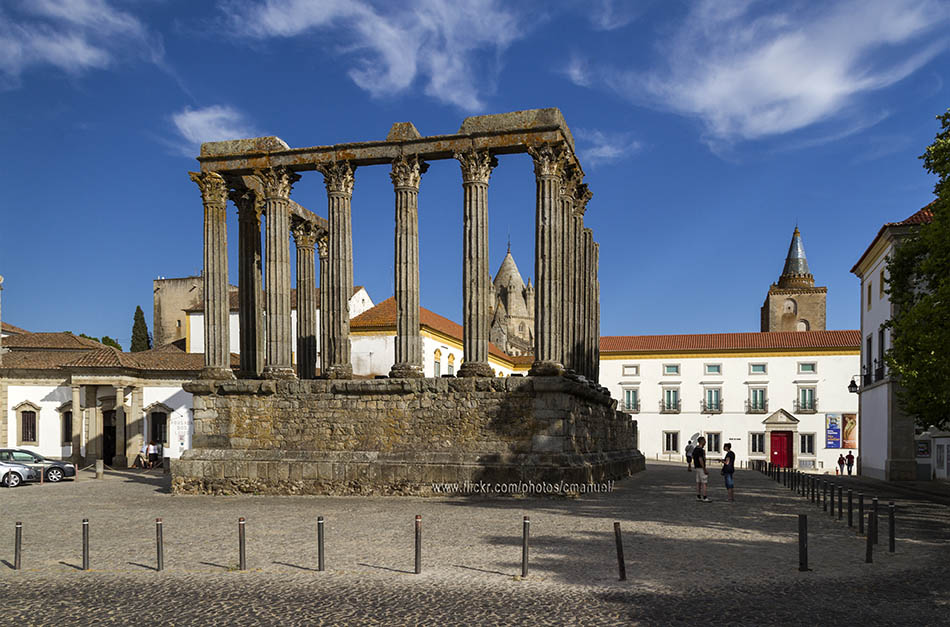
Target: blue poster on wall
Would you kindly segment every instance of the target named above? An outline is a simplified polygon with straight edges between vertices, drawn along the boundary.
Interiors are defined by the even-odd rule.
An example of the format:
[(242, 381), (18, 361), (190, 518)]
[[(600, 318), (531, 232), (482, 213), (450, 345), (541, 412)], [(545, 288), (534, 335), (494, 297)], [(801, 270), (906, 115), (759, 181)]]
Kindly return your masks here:
[(841, 430), (842, 418), (841, 414), (826, 414), (826, 440), (825, 449), (841, 449)]

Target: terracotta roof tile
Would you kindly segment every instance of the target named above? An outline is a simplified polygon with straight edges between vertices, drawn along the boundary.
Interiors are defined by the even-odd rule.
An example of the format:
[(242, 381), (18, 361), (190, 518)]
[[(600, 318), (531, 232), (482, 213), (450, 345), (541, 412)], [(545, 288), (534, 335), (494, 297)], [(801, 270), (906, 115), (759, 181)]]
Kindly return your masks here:
[(2, 343), (4, 347), (14, 350), (21, 349), (39, 349), (62, 350), (91, 349), (100, 349), (106, 346), (94, 340), (63, 332), (55, 333), (41, 332), (39, 333), (27, 333), (20, 335), (12, 335), (4, 338)]
[(2, 325), (2, 331), (7, 333), (16, 334), (26, 334), (30, 332), (28, 331), (5, 322), (1, 322), (0, 325)]
[(831, 330), (827, 331), (723, 333), (715, 334), (663, 335), (625, 336), (604, 336), (600, 338), (600, 349), (602, 353), (615, 352), (668, 352), (754, 350), (800, 349), (840, 348), (860, 349), (860, 330)]
[(851, 273), (856, 273), (857, 268), (889, 227), (897, 227), (927, 224), (933, 222), (933, 211), (937, 202), (936, 199), (930, 203), (902, 221), (885, 223), (879, 230), (875, 237), (858, 260), (851, 269)]
[[(238, 311), (239, 303), (239, 292), (231, 290), (229, 293), (229, 309), (232, 311)], [(187, 312), (204, 312), (204, 302), (202, 298), (195, 306), (183, 310)], [(291, 308), (296, 310), (297, 302), (297, 292), (296, 288), (291, 288)], [(316, 296), (317, 307), (319, 310), (320, 294), (320, 288), (316, 288)], [(362, 286), (354, 286), (352, 295), (354, 295), (364, 287)], [(266, 301), (266, 293), (262, 293), (262, 303)]]
[(4, 369), (57, 369), (89, 352), (88, 350), (73, 351), (57, 350), (24, 350), (20, 351), (13, 351), (3, 354), (0, 366)]

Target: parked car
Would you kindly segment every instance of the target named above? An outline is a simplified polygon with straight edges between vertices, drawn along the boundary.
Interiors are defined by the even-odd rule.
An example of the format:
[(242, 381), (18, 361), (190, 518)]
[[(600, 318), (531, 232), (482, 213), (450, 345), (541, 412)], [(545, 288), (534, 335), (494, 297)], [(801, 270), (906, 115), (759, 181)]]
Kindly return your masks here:
[(27, 466), (35, 471), (35, 477), (27, 480), (39, 481), (41, 471), (45, 480), (54, 483), (68, 477), (76, 477), (76, 467), (72, 463), (46, 458), (36, 453), (21, 449), (0, 449), (0, 462), (10, 462)]
[(38, 480), (39, 476), (37, 471), (23, 464), (6, 462), (0, 461), (0, 486), (7, 487), (16, 487), (24, 481), (31, 481)]

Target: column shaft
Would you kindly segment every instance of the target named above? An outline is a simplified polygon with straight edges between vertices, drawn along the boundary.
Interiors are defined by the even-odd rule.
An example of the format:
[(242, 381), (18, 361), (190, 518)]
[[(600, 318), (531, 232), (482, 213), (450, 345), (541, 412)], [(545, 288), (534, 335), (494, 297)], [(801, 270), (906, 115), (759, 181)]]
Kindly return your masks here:
[(115, 468), (124, 468), (128, 467), (128, 462), (126, 458), (126, 416), (124, 386), (115, 386), (115, 454), (112, 464)]
[(547, 376), (563, 374), (563, 357), (560, 353), (562, 347), (560, 343), (561, 293), (559, 246), (562, 226), (559, 197), (560, 183), (564, 168), (564, 148), (545, 146), (529, 151), (534, 159), (537, 186), (536, 195), (536, 212), (535, 273), (537, 283), (535, 306), (535, 360), (529, 373), (533, 376)]
[(353, 281), (351, 202), (354, 180), (354, 168), (347, 162), (337, 162), (317, 168), (324, 174), (328, 197), (329, 244), (328, 249), (328, 315), (325, 320), (329, 330), (327, 352), (329, 358), (325, 373), (330, 378), (352, 378), (349, 331), (349, 300), (352, 295)]
[(599, 383), (600, 360), (600, 294), (599, 271), (599, 243), (594, 242), (593, 269), (594, 284), (593, 289), (593, 326), (592, 330), (593, 352), (593, 380)]
[(143, 398), (143, 388), (135, 386), (133, 386), (130, 395), (130, 407), (126, 423), (126, 459), (134, 461), (136, 457), (141, 450), (144, 443)]
[(576, 260), (573, 267), (575, 300), (574, 309), (574, 357), (575, 369), (588, 379), (591, 373), (587, 365), (587, 326), (586, 321), (588, 306), (586, 295), (586, 287), (588, 279), (588, 265), (584, 241), (584, 218), (586, 211), (586, 206), (592, 196), (586, 184), (579, 184), (575, 192), (574, 212), (572, 218), (574, 222), (573, 243), (574, 256)]
[(313, 379), (316, 375), (317, 337), (317, 305), (314, 249), (317, 237), (316, 229), (313, 224), (298, 220), (294, 225), (293, 232), (296, 245), (297, 277), (297, 368), (299, 379)]
[(593, 235), (591, 229), (585, 227), (584, 232), (585, 276), (584, 287), (585, 310), (584, 321), (584, 358), (586, 377), (593, 380), (593, 294)]
[(253, 190), (243, 189), (232, 194), (232, 198), (239, 209), (239, 343), (241, 377), (257, 378), (262, 374), (265, 354), (263, 326), (263, 304), (261, 228), (261, 218), (264, 208), (264, 198)]
[(319, 309), (318, 313), (320, 366), (321, 376), (326, 376), (329, 362), (330, 336), (330, 325), (328, 321), (330, 291), (328, 285), (329, 276), (328, 263), (329, 254), (328, 249), (328, 239), (326, 235), (318, 239), (319, 261)]
[(72, 393), (72, 401), (71, 405), (72, 417), (71, 444), (71, 453), (70, 460), (75, 464), (80, 464), (81, 458), (83, 416), (81, 402), (81, 386), (77, 385), (73, 385), (71, 389)]
[(200, 377), (220, 379), (233, 377), (230, 367), (229, 334), (229, 317), (226, 217), (227, 187), (222, 176), (214, 172), (190, 173), (190, 177), (201, 189), (204, 207), (204, 267), (203, 278), (205, 365)]
[(266, 358), (263, 375), (268, 378), (295, 378), (292, 363), (292, 333), (290, 287), (290, 251), (289, 246), (290, 230), (289, 196), (293, 183), (300, 177), (285, 167), (277, 167), (255, 172), (264, 189), (266, 221), (266, 269), (265, 299), (267, 308), (266, 319)]
[(559, 221), (563, 224), (560, 235), (559, 266), (561, 277), (561, 298), (559, 307), (561, 332), (560, 350), (565, 368), (575, 370), (574, 357), (574, 270), (576, 259), (573, 253), (573, 235), (574, 223), (573, 219), (574, 189), (578, 183), (576, 168), (569, 168), (569, 172), (562, 178)]
[(488, 352), (490, 325), (489, 314), (490, 284), (488, 232), (488, 213), (487, 196), (490, 174), (497, 161), (486, 151), (473, 151), (458, 153), (454, 157), (460, 161), (463, 178), (463, 345), (464, 361), (458, 371), (458, 376), (493, 376), (494, 372), (488, 361)]
[(395, 240), (394, 253), (395, 297), (397, 309), (395, 351), (395, 362), (390, 372), (391, 378), (423, 377), (422, 345), (420, 331), (419, 296), (418, 203), (418, 192), (420, 179), (427, 166), (416, 158), (399, 157), (393, 163), (391, 175), (395, 191)]

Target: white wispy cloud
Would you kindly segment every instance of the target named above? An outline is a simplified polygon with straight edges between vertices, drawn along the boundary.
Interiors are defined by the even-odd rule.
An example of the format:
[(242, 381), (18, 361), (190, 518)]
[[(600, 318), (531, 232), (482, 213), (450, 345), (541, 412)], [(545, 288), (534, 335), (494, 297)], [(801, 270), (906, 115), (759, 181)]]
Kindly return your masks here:
[(623, 132), (609, 133), (594, 129), (579, 128), (574, 130), (574, 134), (581, 145), (578, 151), (584, 163), (594, 167), (600, 164), (617, 161), (640, 150), (642, 146), (641, 142), (634, 139), (632, 134)]
[(150, 33), (140, 20), (128, 13), (112, 6), (108, 0), (25, 0), (15, 4), (8, 4), (0, 9), (0, 82), (8, 86), (15, 86), (24, 72), (33, 67), (52, 66), (73, 75), (89, 70), (107, 68), (128, 55), (143, 56), (152, 62), (160, 62), (164, 52), (160, 38)]
[(636, 2), (629, 0), (589, 0), (582, 4), (582, 9), (595, 29), (602, 30), (613, 30), (623, 27), (635, 20), (648, 8), (650, 0), (640, 0)]
[(240, 111), (226, 105), (214, 105), (195, 109), (187, 107), (171, 116), (171, 120), (181, 139), (171, 143), (172, 147), (185, 156), (193, 157), (198, 154), (200, 144), (204, 142), (253, 137), (258, 135), (253, 126)]
[(693, 6), (677, 33), (660, 47), (666, 66), (648, 71), (617, 70), (605, 75), (605, 82), (632, 101), (696, 117), (701, 120), (710, 143), (750, 140), (792, 132), (843, 115), (866, 94), (892, 85), (915, 72), (948, 47), (948, 38), (940, 35), (950, 19), (950, 4), (937, 0), (849, 0), (824, 4), (754, 2), (750, 0), (705, 0)]
[(484, 95), (493, 91), (502, 53), (529, 29), (508, 6), (494, 0), (473, 0), (466, 2), (447, 0), (413, 0), (403, 3), (380, 2), (372, 3), (366, 0), (264, 0), (260, 1), (230, 0), (221, 5), (230, 18), (229, 28), (238, 35), (258, 38), (291, 37), (333, 33), (345, 40), (334, 52), (350, 62), (349, 77), (360, 87), (376, 97), (385, 97), (408, 90), (417, 80), (422, 82), (424, 94), (471, 112), (484, 107)]
[(584, 87), (588, 87), (592, 85), (593, 79), (588, 61), (576, 53), (572, 53), (567, 65), (563, 68), (562, 72), (570, 81), (576, 85)]

